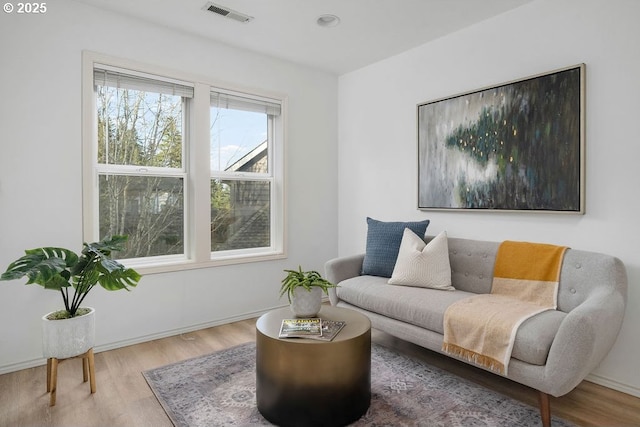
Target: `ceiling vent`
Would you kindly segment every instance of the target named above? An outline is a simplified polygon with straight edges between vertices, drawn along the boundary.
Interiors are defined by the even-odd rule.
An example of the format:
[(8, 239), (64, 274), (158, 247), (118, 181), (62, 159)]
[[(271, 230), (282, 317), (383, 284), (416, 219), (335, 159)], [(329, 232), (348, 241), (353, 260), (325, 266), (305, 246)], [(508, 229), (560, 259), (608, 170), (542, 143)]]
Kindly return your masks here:
[(219, 15), (236, 21), (246, 23), (253, 19), (253, 17), (233, 10), (227, 7), (212, 3), (208, 1), (202, 9)]

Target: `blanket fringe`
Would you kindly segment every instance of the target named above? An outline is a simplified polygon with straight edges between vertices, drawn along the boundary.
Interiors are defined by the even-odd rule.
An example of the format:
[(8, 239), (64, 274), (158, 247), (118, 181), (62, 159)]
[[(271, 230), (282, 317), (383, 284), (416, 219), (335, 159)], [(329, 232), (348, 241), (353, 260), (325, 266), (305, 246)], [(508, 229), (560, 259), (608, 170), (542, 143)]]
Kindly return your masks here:
[(506, 367), (502, 362), (490, 357), (450, 343), (444, 342), (442, 346), (442, 351), (446, 353), (457, 357), (461, 359), (502, 375), (506, 375)]

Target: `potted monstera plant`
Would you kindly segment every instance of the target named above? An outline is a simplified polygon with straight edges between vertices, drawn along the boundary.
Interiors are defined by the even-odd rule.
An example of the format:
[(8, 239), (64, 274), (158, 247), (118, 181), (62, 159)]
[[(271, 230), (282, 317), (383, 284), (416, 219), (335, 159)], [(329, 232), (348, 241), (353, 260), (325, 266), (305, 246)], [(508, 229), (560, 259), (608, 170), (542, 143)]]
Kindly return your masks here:
[(283, 270), (288, 274), (282, 281), (280, 292), (280, 297), (286, 294), (290, 304), (290, 308), (296, 317), (315, 317), (320, 310), (322, 299), (322, 293), (327, 293), (329, 289), (337, 286), (325, 279), (316, 271), (303, 271), (300, 265), (298, 270)]
[(80, 256), (71, 250), (57, 247), (45, 247), (26, 250), (25, 255), (10, 264), (7, 269), (0, 277), (4, 281), (19, 279), (25, 276), (29, 279), (26, 284), (37, 284), (48, 290), (60, 292), (65, 308), (43, 316), (43, 352), (45, 357), (63, 358), (72, 357), (88, 351), (94, 345), (94, 308), (81, 306), (89, 293), (97, 284), (107, 290), (113, 291), (135, 287), (141, 278), (139, 273), (110, 258), (112, 252), (123, 250), (127, 236), (116, 235), (105, 238), (98, 242), (84, 243)]

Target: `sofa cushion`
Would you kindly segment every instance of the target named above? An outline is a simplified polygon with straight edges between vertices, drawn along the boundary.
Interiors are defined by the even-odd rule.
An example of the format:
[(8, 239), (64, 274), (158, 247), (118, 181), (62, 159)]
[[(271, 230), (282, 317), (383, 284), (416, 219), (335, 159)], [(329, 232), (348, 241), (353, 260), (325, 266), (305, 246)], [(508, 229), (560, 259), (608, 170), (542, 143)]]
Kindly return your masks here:
[[(439, 290), (404, 286), (389, 286), (386, 279), (382, 277), (366, 276), (358, 276), (340, 282), (336, 291), (340, 299), (356, 307), (424, 328), (444, 335), (443, 323), (445, 311), (452, 303), (477, 294), (458, 290), (451, 292), (443, 292)], [(521, 325), (517, 333), (512, 353), (512, 357), (531, 364), (544, 365), (551, 345), (560, 325), (567, 313), (551, 310), (530, 318)]]
[(385, 278), (372, 276), (358, 276), (340, 282), (336, 289), (339, 299), (358, 307), (389, 317), (416, 325), (443, 334), (443, 324), (444, 312), (448, 306), (457, 301), (476, 294), (461, 291), (443, 292), (439, 290), (404, 286), (389, 286)]
[(405, 227), (396, 263), (391, 277), (388, 281), (389, 284), (411, 286), (444, 290), (456, 290), (451, 284), (451, 272), (446, 232), (441, 232), (427, 244), (424, 240), (409, 229)]
[(561, 323), (567, 314), (563, 312), (555, 310), (550, 310), (534, 316), (522, 323), (518, 329), (511, 357), (522, 361), (537, 365), (542, 365), (546, 364), (547, 357), (552, 343), (557, 333)]
[(363, 263), (362, 274), (380, 276), (388, 278), (391, 277), (396, 261), (403, 234), (405, 228), (408, 228), (421, 237), (424, 237), (430, 221), (426, 220), (417, 222), (383, 222), (367, 217), (367, 222), (368, 226), (365, 257)]

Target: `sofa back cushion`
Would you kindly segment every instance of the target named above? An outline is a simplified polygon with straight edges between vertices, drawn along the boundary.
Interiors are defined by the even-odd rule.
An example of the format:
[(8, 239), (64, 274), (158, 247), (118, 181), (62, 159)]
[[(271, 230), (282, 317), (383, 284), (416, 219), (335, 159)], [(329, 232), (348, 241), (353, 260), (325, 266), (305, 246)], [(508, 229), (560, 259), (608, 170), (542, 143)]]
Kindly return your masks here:
[(601, 292), (605, 294), (621, 293), (626, 296), (627, 279), (626, 270), (621, 260), (612, 256), (594, 252), (569, 249), (565, 254), (560, 279), (558, 298), (558, 310), (569, 312), (585, 301), (592, 292)]
[(495, 259), (499, 243), (495, 242), (454, 238), (449, 238), (448, 244), (449, 250), (452, 283), (453, 287), (459, 290), (480, 294), (490, 293), (491, 289)]
[[(627, 280), (625, 267), (618, 258), (600, 253), (568, 249), (565, 254), (562, 266), (558, 295), (558, 311), (569, 312), (585, 301), (592, 292), (619, 292), (625, 289)], [(500, 243), (486, 241), (454, 238), (450, 237), (448, 243), (453, 287), (459, 290), (476, 293), (490, 293), (493, 277), (493, 270), (497, 251)], [(424, 240), (429, 241), (434, 237), (429, 236)]]

